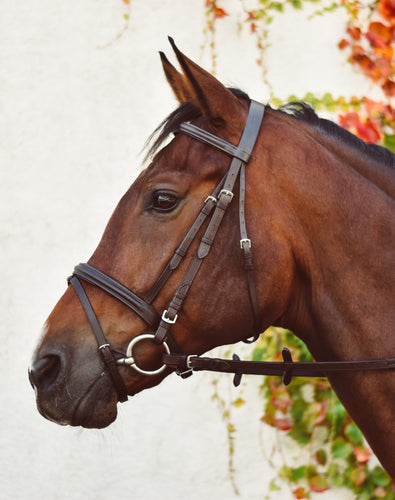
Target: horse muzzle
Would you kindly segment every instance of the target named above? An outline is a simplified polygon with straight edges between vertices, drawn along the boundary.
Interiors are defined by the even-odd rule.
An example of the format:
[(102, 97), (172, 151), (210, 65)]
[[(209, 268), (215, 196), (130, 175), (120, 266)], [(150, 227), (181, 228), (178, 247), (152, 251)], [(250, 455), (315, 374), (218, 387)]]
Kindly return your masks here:
[(54, 351), (41, 355), (36, 355), (29, 369), (29, 380), (36, 393), (36, 401), (39, 412), (47, 419), (61, 425), (81, 426), (88, 428), (102, 428), (108, 426), (117, 418), (117, 395), (107, 371), (104, 370), (93, 361), (81, 366), (78, 370), (68, 370), (67, 356), (63, 353)]

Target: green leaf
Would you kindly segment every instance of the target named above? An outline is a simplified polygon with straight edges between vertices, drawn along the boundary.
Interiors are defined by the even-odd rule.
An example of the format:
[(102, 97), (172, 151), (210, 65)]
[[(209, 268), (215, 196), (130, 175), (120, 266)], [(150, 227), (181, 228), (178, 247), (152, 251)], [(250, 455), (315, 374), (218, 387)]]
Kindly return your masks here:
[(340, 458), (347, 459), (353, 452), (353, 446), (349, 443), (345, 441), (343, 437), (338, 437), (333, 441), (331, 449), (334, 458)]
[(284, 465), (280, 468), (279, 472), (279, 476), (285, 479), (286, 479), (290, 480), (293, 470), (291, 467)]
[(379, 466), (377, 466), (373, 469), (372, 474), (373, 480), (375, 485), (382, 486), (384, 487), (389, 485), (391, 481), (390, 478), (383, 468)]
[(243, 406), (245, 404), (245, 400), (240, 397), (238, 398), (233, 402), (233, 406), (237, 407), (235, 408)]
[(302, 445), (305, 445), (309, 443), (311, 438), (311, 434), (304, 425), (298, 425), (300, 426), (295, 426), (286, 434), (289, 436), (297, 442)]
[(281, 489), (275, 482), (274, 478), (273, 481), (272, 479), (269, 485), (269, 491), (280, 491)]
[(345, 435), (353, 445), (357, 446), (361, 446), (363, 444), (363, 440), (362, 433), (354, 422), (350, 422), (350, 423), (346, 425), (344, 432)]
[(298, 400), (294, 400), (294, 404), (291, 406), (290, 411), (292, 417), (295, 423), (298, 423), (302, 421), (304, 416), (304, 411), (305, 413), (307, 406), (308, 408), (308, 403), (304, 402), (304, 401), (305, 400), (302, 399)]
[(345, 477), (344, 473), (341, 472), (338, 465), (334, 463), (330, 463), (327, 469), (326, 473), (328, 477), (331, 481), (331, 484), (335, 487), (342, 487), (345, 483)]
[(384, 137), (384, 146), (389, 149), (393, 152), (395, 152), (395, 135), (385, 134)]
[(304, 465), (292, 470), (292, 472), (290, 478), (290, 479), (292, 482), (296, 482), (301, 479), (305, 477), (306, 477), (307, 470), (307, 466)]
[(275, 10), (279, 12), (283, 12), (284, 8), (284, 5), (280, 2), (271, 2), (268, 6), (268, 8)]
[(328, 441), (329, 433), (329, 429), (327, 426), (319, 425), (315, 426), (312, 434), (312, 438), (316, 446), (322, 446)]
[(302, 1), (300, 0), (289, 0), (292, 5), (295, 9), (302, 9)]
[(252, 357), (252, 361), (260, 361), (264, 360), (264, 355), (266, 351), (266, 349), (261, 347), (257, 347), (253, 350), (252, 354), (251, 359)]
[(315, 453), (315, 457), (317, 461), (320, 465), (326, 465), (327, 461), (327, 454), (324, 449), (320, 449)]

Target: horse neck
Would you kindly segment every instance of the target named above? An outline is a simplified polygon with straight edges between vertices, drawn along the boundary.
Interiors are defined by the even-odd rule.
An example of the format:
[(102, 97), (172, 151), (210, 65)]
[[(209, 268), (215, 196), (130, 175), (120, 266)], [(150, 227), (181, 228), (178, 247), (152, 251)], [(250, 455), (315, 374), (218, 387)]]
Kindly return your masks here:
[[(280, 122), (271, 117), (265, 123), (263, 138), (260, 144), (262, 157), (261, 169), (265, 171), (265, 181), (258, 198), (271, 201), (264, 204), (268, 212), (264, 217), (275, 220), (290, 246), (288, 266), (292, 275), (285, 310), (278, 321), (278, 325), (291, 329), (306, 343), (316, 360), (356, 360), (395, 357), (395, 349), (393, 293), (394, 289), (393, 257), (394, 235), (394, 199), (379, 185), (384, 181), (373, 182), (376, 165), (371, 167), (367, 159), (361, 164), (361, 158), (345, 147), (332, 147), (333, 139), (327, 139), (316, 131), (302, 124), (296, 128), (294, 119), (281, 117)], [(389, 473), (395, 478), (395, 464), (393, 457), (395, 434), (393, 419), (395, 412), (395, 371), (381, 372), (360, 372), (352, 374), (334, 374), (330, 376), (331, 385)], [(283, 275), (274, 277), (282, 284), (289, 279), (282, 266)], [(267, 268), (260, 278), (265, 283)], [(266, 238), (263, 234), (260, 243), (264, 246)], [(259, 184), (256, 174), (253, 186)]]
[[(394, 200), (373, 181), (377, 167), (368, 157), (307, 125), (285, 116), (274, 116), (275, 127), (267, 121), (267, 143), (272, 129), (274, 145), (282, 136), (281, 147), (271, 147), (264, 163), (271, 170), (265, 173), (272, 179), (264, 196), (271, 196), (271, 192), (277, 192), (276, 211), (283, 209), (282, 220), (292, 246), (295, 273), (288, 309), (281, 320), (282, 325), (292, 329), (310, 345), (314, 355), (319, 358), (331, 357), (339, 359), (357, 356), (370, 357), (383, 357), (387, 351), (377, 339), (378, 334), (390, 337), (393, 321), (390, 299), (393, 292), (393, 246), (395, 229), (393, 218)], [(395, 338), (388, 339), (395, 354)], [(390, 175), (383, 166), (384, 176)], [(379, 184), (383, 183), (383, 176), (379, 176)], [(394, 184), (394, 171), (390, 177)]]

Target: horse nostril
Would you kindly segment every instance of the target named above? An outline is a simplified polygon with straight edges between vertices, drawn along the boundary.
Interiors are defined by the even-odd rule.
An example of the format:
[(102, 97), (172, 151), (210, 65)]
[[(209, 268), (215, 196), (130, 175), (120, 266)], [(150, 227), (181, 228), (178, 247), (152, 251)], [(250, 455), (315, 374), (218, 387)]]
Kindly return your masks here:
[(36, 361), (35, 361), (29, 371), (29, 379), (33, 387), (34, 387), (40, 390), (44, 390), (52, 385), (57, 379), (60, 372), (61, 366), (61, 360), (59, 356), (55, 355), (48, 355)]

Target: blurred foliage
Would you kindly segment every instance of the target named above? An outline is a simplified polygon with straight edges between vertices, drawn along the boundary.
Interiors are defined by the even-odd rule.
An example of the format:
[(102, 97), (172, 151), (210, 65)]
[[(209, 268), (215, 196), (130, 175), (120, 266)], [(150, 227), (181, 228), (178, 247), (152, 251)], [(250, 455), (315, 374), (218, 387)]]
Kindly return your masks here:
[[(296, 378), (286, 387), (280, 377), (264, 377), (261, 388), (264, 405), (261, 421), (281, 431), (302, 447), (309, 450), (308, 463), (295, 467), (283, 466), (279, 473), (280, 477), (292, 484), (295, 498), (309, 498), (311, 492), (323, 492), (332, 487), (347, 487), (355, 493), (358, 500), (370, 500), (381, 498), (388, 500), (395, 500), (395, 494), (391, 480), (381, 466), (375, 464), (375, 459), (365, 441), (361, 432), (352, 420), (332, 390), (328, 381), (322, 378)], [(255, 361), (282, 360), (281, 351), (284, 345), (288, 346), (294, 359), (301, 361), (313, 361), (303, 342), (294, 336), (290, 331), (277, 328), (270, 328), (254, 347), (251, 357)]]
[[(335, 2), (324, 0), (256, 0), (252, 1), (240, 0), (239, 13), (233, 20), (240, 30), (246, 29), (255, 40), (258, 53), (257, 63), (262, 69), (262, 77), (271, 90), (271, 102), (281, 104), (285, 102), (277, 98), (270, 83), (265, 65), (265, 52), (270, 44), (270, 27), (275, 16), (280, 14), (291, 8), (302, 9), (305, 4), (314, 4), (315, 12), (310, 18), (327, 14), (340, 9), (347, 14), (348, 22), (345, 26), (344, 37), (340, 40), (334, 40), (334, 49), (337, 47), (344, 52), (348, 62), (365, 75), (372, 82), (372, 88), (380, 88), (384, 99), (377, 101), (365, 96), (354, 96), (350, 98), (332, 96), (329, 92), (322, 96), (293, 96), (288, 100), (304, 100), (312, 104), (317, 109), (324, 109), (338, 115), (339, 124), (368, 143), (381, 144), (395, 152), (395, 112), (390, 99), (395, 96), (395, 53), (394, 49), (395, 31), (395, 2), (391, 0), (381, 0), (370, 2), (354, 0), (350, 2), (343, 0)], [(232, 13), (226, 10), (226, 0), (205, 0), (206, 25), (204, 30), (206, 37), (206, 44), (211, 48), (212, 68), (215, 72), (217, 58), (215, 36), (217, 22), (232, 17)]]

